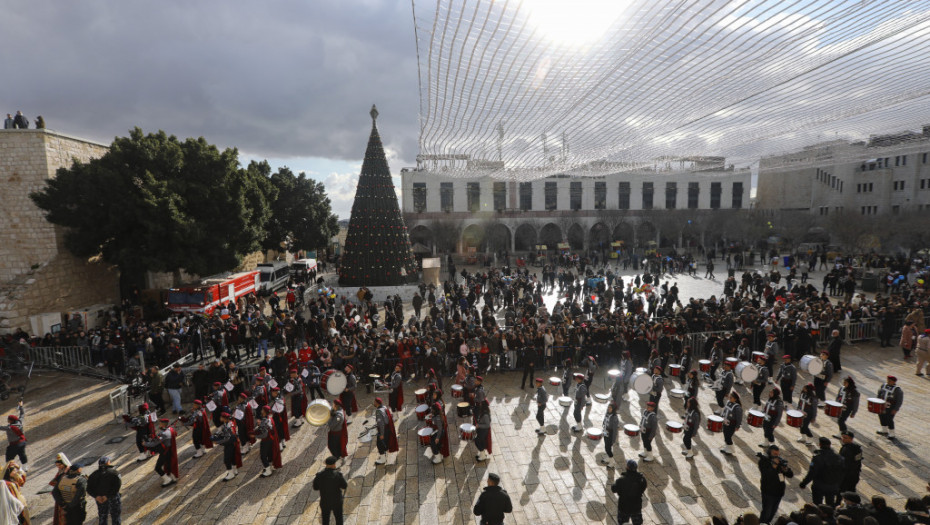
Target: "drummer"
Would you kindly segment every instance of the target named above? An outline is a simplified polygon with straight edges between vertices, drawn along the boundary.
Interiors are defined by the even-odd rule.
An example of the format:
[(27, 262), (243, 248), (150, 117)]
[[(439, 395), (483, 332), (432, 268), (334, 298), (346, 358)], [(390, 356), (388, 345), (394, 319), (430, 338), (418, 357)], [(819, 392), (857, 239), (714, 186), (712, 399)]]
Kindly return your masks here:
[[(694, 457), (694, 452), (692, 448), (692, 438), (700, 427), (701, 422), (701, 418), (698, 401), (696, 397), (688, 397), (686, 403), (684, 416), (683, 442), (684, 453), (686, 459), (690, 459)], [(694, 372), (696, 378), (696, 371), (691, 371)]]
[(544, 416), (549, 396), (544, 386), (544, 382), (542, 378), (536, 378), (535, 381), (537, 389), (536, 396), (537, 411), (536, 416), (536, 420), (540, 426), (536, 431), (537, 434), (542, 435), (546, 434)]
[(700, 387), (701, 381), (698, 370), (695, 369), (688, 372), (685, 387), (686, 392), (684, 396), (685, 403), (687, 406), (687, 400), (691, 398), (697, 399), (699, 387)]
[(629, 383), (630, 383), (632, 374), (634, 373), (634, 368), (630, 352), (626, 349), (622, 354), (621, 361), (619, 365), (621, 386), (622, 396), (622, 400), (628, 400)]
[(646, 403), (646, 409), (643, 411), (640, 423), (640, 432), (644, 450), (638, 454), (647, 462), (651, 462), (655, 459), (652, 453), (652, 442), (657, 433), (658, 427), (657, 416), (656, 412), (657, 404), (651, 401)]
[(487, 399), (483, 399), (480, 403), (476, 405), (475, 412), (476, 423), (475, 424), (476, 429), (475, 444), (479, 453), (475, 456), (477, 462), (489, 460), (492, 452), (491, 417), (489, 403)]
[[(767, 358), (766, 363), (769, 369), (770, 374), (770, 378), (773, 372), (774, 363), (777, 355), (780, 349), (775, 332), (769, 332), (766, 336), (767, 339), (765, 344), (764, 351)], [(791, 403), (787, 399), (785, 403)]]
[(346, 422), (349, 423), (349, 418), (353, 413), (358, 411), (358, 407), (355, 393), (357, 385), (357, 381), (353, 372), (354, 368), (351, 364), (347, 364), (344, 369), (346, 377), (346, 385), (344, 391), (340, 394), (340, 398), (344, 411), (345, 409)]
[[(615, 465), (610, 461), (614, 459), (613, 448), (617, 438), (620, 423), (619, 418), (616, 412), (616, 406), (614, 402), (610, 402), (607, 406), (607, 411), (602, 424), (603, 436), (605, 447), (606, 456), (601, 459), (601, 463), (605, 465), (609, 468), (614, 468)], [(619, 462), (615, 467), (620, 467)]]
[(587, 392), (587, 388), (584, 382), (585, 376), (580, 373), (575, 373), (574, 378), (576, 383), (576, 387), (574, 399), (574, 407), (573, 416), (576, 423), (570, 428), (574, 432), (579, 432), (583, 429), (581, 428), (582, 416), (582, 411), (586, 403)]
[[(842, 404), (842, 410), (838, 419), (838, 423), (840, 434), (845, 433), (847, 429), (846, 421), (851, 417), (855, 416), (858, 410), (860, 399), (860, 394), (857, 388), (855, 381), (852, 377), (847, 375), (843, 381), (843, 386), (837, 394), (836, 401)], [(841, 439), (838, 435), (833, 437)]]
[(804, 415), (800, 429), (801, 436), (796, 441), (809, 445), (813, 445), (813, 435), (810, 429), (810, 424), (816, 419), (817, 413), (817, 400), (813, 383), (809, 383), (803, 387), (799, 397), (798, 408)]
[(833, 364), (829, 359), (829, 350), (823, 350), (820, 355), (822, 366), (821, 373), (816, 375), (814, 378), (814, 386), (819, 407), (825, 407), (826, 394), (825, 391), (834, 374)]
[[(593, 354), (586, 356), (586, 368), (585, 385), (588, 391), (588, 397), (586, 403), (587, 405), (591, 405), (591, 399), (590, 388), (595, 374), (598, 367), (598, 365)], [(584, 362), (581, 364), (585, 364)]]
[(623, 396), (626, 394), (623, 388), (623, 379), (622, 374), (617, 374), (611, 387), (610, 394), (610, 398), (617, 408), (622, 405)]
[(769, 380), (769, 370), (766, 364), (767, 357), (764, 353), (758, 356), (757, 361), (754, 365), (757, 371), (757, 378), (752, 383), (753, 404), (757, 406), (761, 405), (761, 396)]
[(797, 369), (792, 363), (792, 357), (788, 354), (782, 355), (783, 363), (779, 370), (778, 374), (775, 380), (780, 386), (782, 394), (782, 398), (787, 407), (793, 403), (793, 392), (797, 378)]
[(767, 442), (763, 442), (758, 445), (761, 448), (766, 448), (774, 444), (775, 439), (774, 434), (775, 429), (780, 423), (784, 409), (784, 404), (778, 387), (773, 387), (770, 391), (769, 397), (764, 407), (763, 411), (765, 415), (762, 428), (763, 428), (764, 436)]
[(889, 375), (884, 383), (878, 392), (877, 397), (885, 401), (885, 409), (879, 416), (881, 428), (876, 434), (885, 435), (891, 440), (895, 440), (895, 430), (894, 419), (903, 404), (903, 392), (901, 388), (896, 385), (897, 380), (895, 376)]
[(441, 406), (438, 403), (431, 406), (433, 426), (434, 428), (430, 438), (430, 445), (432, 452), (432, 463), (437, 464), (441, 463), (445, 457), (450, 456), (449, 448), (446, 416)]
[(732, 369), (732, 364), (728, 361), (723, 362), (723, 371), (719, 380), (717, 380), (712, 388), (715, 390), (717, 405), (722, 409), (727, 403), (727, 399), (732, 389), (734, 381), (734, 375)]
[(327, 424), (328, 431), (327, 440), (327, 447), (331, 455), (341, 459), (347, 456), (347, 448), (348, 436), (345, 412), (339, 399), (333, 401), (333, 405), (330, 411), (330, 418)]
[(437, 389), (432, 392), (431, 396), (428, 400), (428, 404), (431, 406), (435, 404), (439, 404), (444, 413), (445, 409), (445, 404), (442, 398), (443, 394), (442, 389)]
[(705, 380), (712, 381), (717, 381), (717, 370), (721, 363), (723, 349), (722, 349), (719, 340), (715, 340), (712, 346), (709, 358), (710, 364), (710, 368), (709, 372), (705, 374)]
[(299, 427), (303, 425), (305, 420), (304, 416), (307, 409), (307, 400), (304, 381), (300, 378), (297, 368), (291, 368), (289, 371), (290, 378), (288, 382), (290, 389), (285, 385), (285, 388), (289, 393), (291, 401), (291, 414), (294, 419), (292, 426)]
[(395, 366), (392, 374), (390, 380), (389, 404), (390, 408), (396, 412), (403, 412), (403, 395), (404, 393), (403, 388), (402, 365), (399, 361)]
[(569, 391), (570, 386), (573, 375), (572, 370), (572, 362), (570, 358), (565, 360), (563, 374), (561, 381), (561, 385), (563, 397), (568, 397)]
[(307, 371), (308, 389), (312, 400), (320, 399), (324, 399), (324, 395), (321, 388), (321, 382), (322, 374), (319, 368), (313, 360), (308, 362), (306, 369)]
[(650, 392), (650, 396), (649, 401), (656, 403), (657, 406), (663, 394), (664, 385), (664, 381), (662, 373), (662, 366), (653, 366), (652, 384), (652, 388)]
[(475, 420), (477, 419), (476, 409), (487, 400), (487, 396), (485, 388), (483, 386), (483, 376), (475, 376), (476, 383), (475, 388), (472, 394), (472, 410)]
[(397, 436), (392, 413), (389, 408), (384, 406), (382, 398), (378, 397), (374, 401), (377, 435), (376, 443), (379, 455), (375, 462), (376, 465), (386, 464), (387, 452), (397, 452), (399, 449)]
[(435, 370), (431, 368), (427, 373), (427, 383), (426, 387), (428, 392), (427, 395), (428, 400), (432, 399), (434, 391), (443, 389), (442, 388), (441, 378), (436, 374)]
[(730, 392), (728, 401), (721, 414), (724, 421), (723, 428), (723, 433), (725, 444), (720, 450), (723, 454), (733, 455), (733, 436), (735, 432), (741, 428), (743, 413), (740, 397), (736, 392)]
[(691, 346), (689, 345), (683, 347), (681, 356), (679, 362), (681, 369), (678, 378), (681, 384), (684, 385), (687, 381), (691, 371), (692, 356), (691, 355)]

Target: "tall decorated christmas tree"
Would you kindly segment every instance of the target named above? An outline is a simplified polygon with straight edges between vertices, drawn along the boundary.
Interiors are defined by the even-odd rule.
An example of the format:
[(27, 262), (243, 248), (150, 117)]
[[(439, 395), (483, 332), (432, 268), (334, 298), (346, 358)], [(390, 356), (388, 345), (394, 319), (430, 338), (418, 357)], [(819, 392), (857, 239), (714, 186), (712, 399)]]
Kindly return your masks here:
[(370, 114), (372, 118), (372, 128), (355, 195), (340, 272), (339, 283), (344, 286), (388, 286), (401, 285), (416, 279), (416, 266), (406, 226), (399, 207), (390, 172), (376, 124), (378, 112), (373, 104)]

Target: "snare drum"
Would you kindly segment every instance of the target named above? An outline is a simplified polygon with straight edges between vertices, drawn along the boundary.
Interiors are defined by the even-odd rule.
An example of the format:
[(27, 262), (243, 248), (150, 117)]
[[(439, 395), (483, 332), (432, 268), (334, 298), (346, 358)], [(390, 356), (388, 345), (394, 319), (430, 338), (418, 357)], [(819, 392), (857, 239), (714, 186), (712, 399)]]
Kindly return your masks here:
[(562, 407), (567, 407), (571, 406), (573, 402), (572, 398), (565, 396), (561, 396), (558, 398), (558, 402)]
[(461, 402), (456, 405), (458, 417), (462, 418), (471, 417), (471, 404), (466, 402)]
[(758, 362), (760, 358), (762, 358), (766, 356), (767, 355), (763, 352), (758, 351), (754, 351), (751, 358), (752, 362)]
[(455, 398), (459, 398), (463, 397), (463, 393), (464, 389), (462, 385), (455, 384), (451, 386), (452, 393), (452, 397)]
[(423, 388), (424, 389), (419, 389), (414, 392), (416, 401), (419, 404), (423, 404), (427, 403), (427, 389)]
[(730, 368), (735, 369), (739, 363), (738, 359), (734, 357), (729, 357), (725, 358), (725, 363), (727, 363), (732, 367)]
[(603, 436), (603, 431), (601, 428), (591, 427), (586, 430), (586, 434), (589, 439), (595, 441), (599, 441)]
[(683, 430), (683, 426), (681, 423), (674, 421), (667, 421), (666, 426), (667, 431), (674, 434), (677, 433), (681, 433)]
[(868, 406), (868, 411), (871, 413), (880, 414), (884, 413), (886, 406), (886, 401), (880, 398), (867, 398)]
[(758, 428), (762, 427), (765, 419), (765, 414), (758, 410), (751, 409), (747, 413), (747, 422), (750, 426)]
[(698, 361), (700, 369), (700, 371), (706, 373), (710, 372), (711, 368), (711, 361), (706, 359), (702, 359)]
[(465, 424), (460, 425), (460, 436), (462, 441), (468, 441), (474, 439), (476, 430), (476, 426), (465, 422)]
[(561, 384), (561, 379), (557, 377), (554, 376), (549, 378), (550, 385), (555, 386), (560, 386)]
[(429, 427), (424, 427), (417, 431), (420, 446), (430, 446), (430, 437), (433, 431), (433, 429)]
[(838, 417), (842, 414), (843, 404), (836, 401), (826, 401), (824, 409), (825, 414), (831, 417)]
[(800, 368), (815, 376), (821, 373), (823, 369), (823, 362), (817, 356), (811, 355), (804, 355), (800, 360)]
[(625, 434), (631, 437), (637, 437), (640, 432), (640, 426), (633, 424), (625, 424), (623, 428)]
[(670, 371), (670, 375), (675, 377), (679, 377), (681, 374), (682, 367), (678, 364), (670, 364), (669, 367)]
[(595, 394), (594, 397), (597, 402), (606, 404), (610, 399), (610, 396), (606, 394)]
[(676, 398), (684, 398), (686, 394), (686, 391), (682, 389), (671, 389), (670, 392), (670, 396)]
[(416, 407), (415, 412), (418, 420), (425, 420), (426, 416), (429, 411), (429, 406), (425, 404), (421, 404)]
[(711, 415), (707, 417), (707, 430), (711, 432), (722, 432), (724, 420), (721, 416)]
[(614, 382), (621, 374), (620, 370), (614, 369), (610, 369), (607, 374), (608, 378), (609, 381)]
[(427, 414), (425, 417), (425, 425), (427, 425), (423, 428), (430, 428), (435, 429), (435, 424), (434, 426), (432, 414)]
[(804, 412), (796, 410), (790, 410), (786, 412), (786, 421), (789, 426), (796, 428), (802, 427), (804, 418)]
[(750, 362), (745, 361), (740, 363), (736, 366), (735, 375), (745, 383), (750, 383), (754, 381), (758, 378), (758, 369)]

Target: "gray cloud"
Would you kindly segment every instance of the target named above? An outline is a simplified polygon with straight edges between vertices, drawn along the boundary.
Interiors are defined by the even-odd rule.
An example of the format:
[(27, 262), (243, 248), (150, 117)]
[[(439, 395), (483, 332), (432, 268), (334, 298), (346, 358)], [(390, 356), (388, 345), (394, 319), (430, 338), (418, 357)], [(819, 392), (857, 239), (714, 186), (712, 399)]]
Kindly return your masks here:
[(417, 152), (417, 65), (410, 3), (387, 0), (345, 1), (264, 1), (133, 2), (94, 0), (75, 2), (29, 2), (0, 0), (0, 27), (7, 45), (0, 47), (0, 63), (4, 63), (4, 86), (0, 99), (6, 112), (21, 110), (32, 119), (41, 114), (52, 129), (109, 143), (135, 125), (152, 132), (160, 128), (179, 137), (203, 136), (212, 143), (270, 157), (313, 156), (354, 161), (362, 158), (370, 124), (368, 109), (377, 102), (385, 145), (410, 164)]

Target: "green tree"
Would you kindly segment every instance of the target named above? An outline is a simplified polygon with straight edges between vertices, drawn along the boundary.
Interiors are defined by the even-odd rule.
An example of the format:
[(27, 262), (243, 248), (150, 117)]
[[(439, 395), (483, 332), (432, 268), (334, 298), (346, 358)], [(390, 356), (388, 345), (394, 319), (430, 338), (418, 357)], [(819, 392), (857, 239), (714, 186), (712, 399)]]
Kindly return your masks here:
[(70, 168), (61, 168), (45, 187), (30, 196), (50, 222), (67, 228), (64, 239), (66, 247), (78, 257), (101, 255), (104, 261), (119, 266), (123, 293), (143, 284), (145, 271), (186, 272), (205, 275), (231, 269), (238, 265), (243, 255), (259, 248), (270, 213), (267, 203), (277, 195), (270, 181), (254, 168), (239, 169), (237, 149), (219, 150), (201, 138), (182, 141), (161, 131), (146, 135), (137, 127), (127, 137), (116, 137), (106, 155), (86, 163), (75, 162)]
[[(285, 242), (291, 250), (312, 250), (327, 246), (331, 237), (338, 233), (338, 217), (332, 213), (330, 200), (326, 194), (324, 185), (309, 178), (303, 173), (296, 175), (287, 167), (282, 167), (270, 177), (270, 182), (277, 191), (277, 199), (271, 203), (271, 217), (268, 223), (268, 233), (261, 245), (266, 249), (280, 249), (281, 243)], [(264, 173), (270, 172), (267, 162), (253, 163), (255, 168)]]

